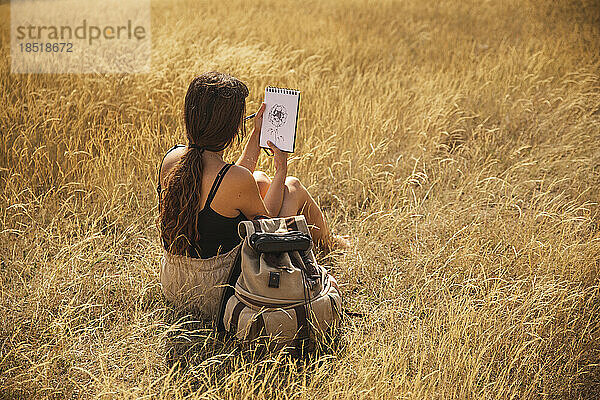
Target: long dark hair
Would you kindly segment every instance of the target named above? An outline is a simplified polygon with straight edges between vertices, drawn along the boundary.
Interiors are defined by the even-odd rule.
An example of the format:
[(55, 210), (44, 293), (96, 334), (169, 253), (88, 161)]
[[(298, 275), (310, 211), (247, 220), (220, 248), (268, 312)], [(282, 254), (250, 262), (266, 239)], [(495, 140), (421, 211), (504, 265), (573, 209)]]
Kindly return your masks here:
[(185, 99), (184, 115), (187, 139), (190, 147), (166, 178), (166, 186), (160, 201), (160, 216), (161, 238), (170, 253), (189, 256), (193, 247), (199, 252), (198, 243), (200, 239), (198, 228), (198, 217), (202, 208), (200, 202), (202, 175), (202, 155), (205, 150), (219, 152), (230, 146), (236, 137), (240, 138), (246, 133), (242, 119), (245, 114), (245, 100), (249, 92), (246, 85), (232, 76), (216, 72), (208, 72), (193, 79), (189, 86)]

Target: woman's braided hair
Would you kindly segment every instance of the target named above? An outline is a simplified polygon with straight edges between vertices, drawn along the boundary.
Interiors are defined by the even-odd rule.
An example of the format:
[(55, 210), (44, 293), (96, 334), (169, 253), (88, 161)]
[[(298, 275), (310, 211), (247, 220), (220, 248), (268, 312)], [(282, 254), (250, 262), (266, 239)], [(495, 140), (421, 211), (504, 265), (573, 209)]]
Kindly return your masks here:
[(245, 113), (245, 100), (249, 92), (245, 84), (230, 75), (216, 72), (209, 72), (196, 77), (190, 84), (185, 99), (184, 115), (187, 139), (190, 147), (166, 177), (166, 186), (160, 200), (160, 218), (161, 238), (170, 253), (190, 256), (192, 247), (199, 253), (198, 243), (200, 239), (198, 228), (198, 219), (201, 209), (202, 155), (204, 150), (219, 152), (230, 146), (236, 137), (241, 138), (245, 133), (244, 125), (242, 120)]

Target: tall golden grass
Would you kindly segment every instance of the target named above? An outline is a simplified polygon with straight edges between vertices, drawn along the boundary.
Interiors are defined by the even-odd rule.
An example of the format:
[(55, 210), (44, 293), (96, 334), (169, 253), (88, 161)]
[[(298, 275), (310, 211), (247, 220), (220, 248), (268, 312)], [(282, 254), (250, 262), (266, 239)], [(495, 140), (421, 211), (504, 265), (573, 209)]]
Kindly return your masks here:
[[(1, 4), (0, 125), (0, 398), (327, 399), (390, 398), (474, 399), (593, 398), (600, 396), (600, 218), (600, 7), (597, 1), (322, 1), (286, 2), (266, 0), (214, 2), (157, 0), (152, 3), (153, 72), (139, 75), (19, 75), (10, 73), (9, 4)], [(304, 366), (277, 355), (256, 358), (241, 354), (233, 344), (221, 345), (208, 328), (170, 309), (163, 299), (157, 278), (161, 251), (156, 226), (156, 170), (161, 157), (172, 144), (185, 142), (182, 126), (182, 105), (188, 82), (207, 69), (230, 72), (250, 87), (249, 110), (258, 108), (266, 84), (303, 90), (298, 149), (290, 164), (290, 173), (301, 178), (321, 204), (334, 231), (352, 236), (354, 249), (322, 258), (342, 283), (347, 307), (368, 315), (345, 322), (339, 350)], [(272, 173), (268, 159), (262, 159), (259, 167)], [(240, 144), (226, 157), (232, 161), (241, 149)]]

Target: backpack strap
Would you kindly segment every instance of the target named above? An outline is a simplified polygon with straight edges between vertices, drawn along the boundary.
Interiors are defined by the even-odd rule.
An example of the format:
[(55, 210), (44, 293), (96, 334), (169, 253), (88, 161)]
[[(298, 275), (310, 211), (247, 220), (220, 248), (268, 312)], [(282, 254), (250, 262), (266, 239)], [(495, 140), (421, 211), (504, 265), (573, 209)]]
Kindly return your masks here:
[(296, 315), (296, 319), (298, 331), (298, 339), (309, 339), (309, 324), (307, 316), (306, 304), (302, 304), (295, 307), (294, 306), (294, 310)]
[(217, 332), (226, 332), (223, 320), (227, 303), (230, 298), (234, 295), (235, 291), (234, 286), (241, 273), (241, 260), (242, 246), (239, 246), (239, 249), (234, 260), (233, 265), (226, 283), (221, 300), (219, 311), (217, 318)]

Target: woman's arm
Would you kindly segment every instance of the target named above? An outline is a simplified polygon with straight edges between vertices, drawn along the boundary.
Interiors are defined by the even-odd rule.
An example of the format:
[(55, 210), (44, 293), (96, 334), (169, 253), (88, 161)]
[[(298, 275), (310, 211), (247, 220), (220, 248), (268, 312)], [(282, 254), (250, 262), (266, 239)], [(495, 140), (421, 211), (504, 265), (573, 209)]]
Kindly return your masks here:
[(287, 174), (287, 159), (288, 153), (279, 150), (272, 142), (268, 141), (267, 143), (273, 152), (273, 158), (276, 171), (268, 190), (264, 198), (264, 202), (270, 216), (273, 217), (278, 216), (283, 202), (284, 191)]
[(259, 139), (262, 124), (263, 114), (266, 106), (263, 102), (254, 119), (254, 128), (246, 145), (239, 159), (237, 160), (236, 164), (244, 167), (251, 172), (255, 172), (256, 165), (260, 154)]
[(236, 173), (238, 181), (235, 187), (237, 191), (233, 198), (237, 199), (238, 203), (238, 210), (244, 214), (247, 218), (252, 219), (259, 215), (265, 215), (271, 217), (277, 217), (280, 211), (283, 201), (285, 181), (287, 174), (287, 153), (280, 150), (270, 142), (268, 143), (274, 154), (274, 161), (276, 172), (263, 201), (260, 195), (258, 185), (252, 174), (246, 168), (238, 168)]

